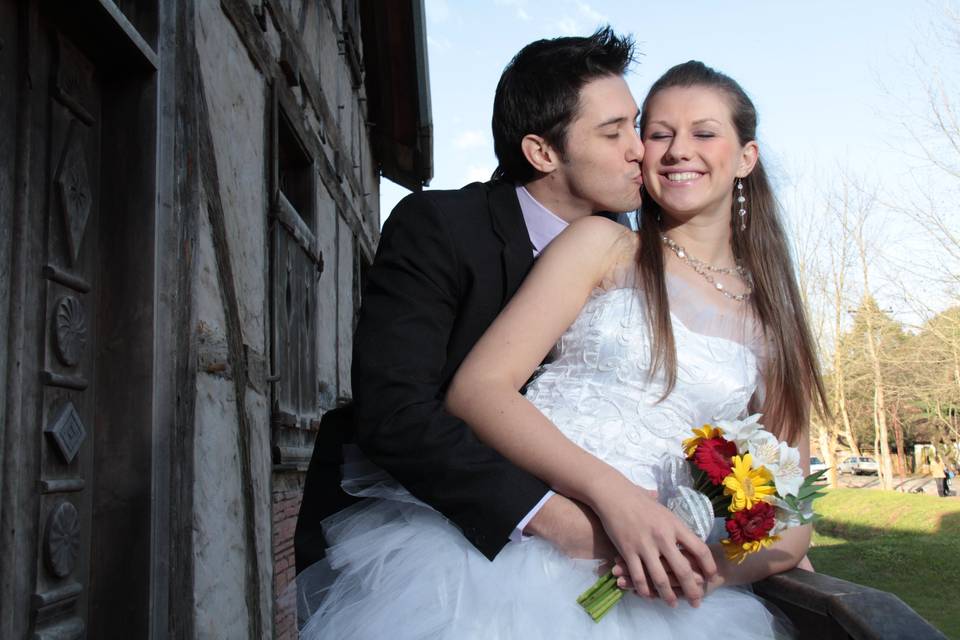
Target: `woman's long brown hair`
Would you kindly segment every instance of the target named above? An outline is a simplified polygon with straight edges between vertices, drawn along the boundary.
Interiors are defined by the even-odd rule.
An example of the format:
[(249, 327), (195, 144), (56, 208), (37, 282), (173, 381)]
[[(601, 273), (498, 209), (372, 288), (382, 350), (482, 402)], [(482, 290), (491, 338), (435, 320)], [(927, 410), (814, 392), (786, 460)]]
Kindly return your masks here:
[[(792, 443), (806, 430), (812, 402), (821, 414), (826, 415), (828, 405), (814, 346), (792, 264), (789, 247), (779, 218), (778, 207), (762, 163), (758, 160), (753, 171), (742, 180), (749, 211), (745, 230), (740, 230), (737, 201), (731, 208), (732, 249), (735, 257), (753, 276), (752, 307), (762, 326), (765, 339), (764, 375), (765, 395), (763, 424), (782, 439)], [(648, 196), (643, 199), (639, 223), (640, 245), (637, 262), (649, 311), (653, 348), (652, 371), (662, 367), (667, 377), (667, 395), (675, 387), (677, 359), (665, 281), (665, 267), (660, 224), (663, 209)], [(640, 126), (645, 131), (650, 101), (658, 92), (674, 87), (705, 87), (720, 91), (727, 99), (740, 145), (756, 139), (757, 113), (752, 101), (733, 79), (697, 61), (691, 61), (671, 68), (653, 84), (643, 103)]]

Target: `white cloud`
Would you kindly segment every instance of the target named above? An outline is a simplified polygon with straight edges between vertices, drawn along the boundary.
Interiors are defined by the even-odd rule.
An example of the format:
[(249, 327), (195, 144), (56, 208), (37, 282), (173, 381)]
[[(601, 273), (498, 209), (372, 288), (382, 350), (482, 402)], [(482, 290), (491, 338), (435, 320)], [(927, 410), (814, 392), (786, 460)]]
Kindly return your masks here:
[(452, 42), (446, 38), (438, 38), (428, 34), (427, 36), (427, 40), (430, 52), (437, 54), (449, 51), (453, 48)]
[(568, 36), (583, 35), (576, 20), (573, 19), (568, 16), (565, 16), (553, 24), (553, 29), (561, 35)]
[(581, 14), (582, 15), (596, 25), (609, 23), (610, 21), (608, 17), (598, 11), (588, 3), (582, 0), (578, 0), (576, 4)]
[(525, 21), (529, 21), (531, 18), (529, 14), (526, 10), (527, 2), (526, 0), (495, 0), (495, 5), (502, 7), (513, 8), (515, 16), (519, 19)]
[(484, 182), (490, 179), (494, 169), (489, 166), (477, 165), (469, 165), (464, 175), (464, 183), (479, 182)]
[(486, 136), (478, 130), (465, 130), (454, 139), (454, 145), (456, 148), (463, 149), (477, 148), (486, 146), (488, 141)]

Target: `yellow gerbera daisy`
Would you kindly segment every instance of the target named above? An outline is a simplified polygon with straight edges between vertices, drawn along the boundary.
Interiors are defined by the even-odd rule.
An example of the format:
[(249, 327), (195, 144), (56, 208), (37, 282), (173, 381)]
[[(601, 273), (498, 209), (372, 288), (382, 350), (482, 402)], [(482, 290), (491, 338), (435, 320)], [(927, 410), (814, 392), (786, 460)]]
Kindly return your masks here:
[(683, 441), (684, 452), (686, 457), (689, 458), (693, 455), (699, 445), (702, 441), (723, 436), (723, 430), (709, 424), (705, 424), (700, 428), (693, 429), (694, 436)]
[(773, 482), (773, 476), (764, 466), (757, 469), (752, 469), (752, 455), (748, 453), (742, 456), (736, 456), (732, 458), (733, 465), (731, 473), (723, 479), (724, 495), (733, 497), (728, 511), (735, 512), (744, 509), (750, 509), (756, 502), (765, 501), (776, 492)]
[(738, 544), (728, 539), (721, 540), (726, 557), (730, 560), (740, 564), (744, 561), (747, 556), (764, 548), (767, 548), (780, 539), (779, 535), (765, 537), (762, 540), (745, 542)]

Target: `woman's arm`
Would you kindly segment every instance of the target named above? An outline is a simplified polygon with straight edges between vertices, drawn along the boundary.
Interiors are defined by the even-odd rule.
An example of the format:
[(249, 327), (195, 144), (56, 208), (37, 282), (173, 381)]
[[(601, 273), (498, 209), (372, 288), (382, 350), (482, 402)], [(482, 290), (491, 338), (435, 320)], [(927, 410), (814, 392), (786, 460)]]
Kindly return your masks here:
[[(632, 575), (648, 577), (662, 597), (673, 605), (676, 600), (661, 555), (682, 586), (684, 595), (692, 602), (698, 602), (704, 592), (694, 570), (676, 545), (680, 544), (697, 562), (699, 572), (710, 578), (717, 571), (709, 549), (673, 514), (612, 467), (570, 441), (518, 391), (564, 331), (573, 323), (591, 291), (620, 259), (629, 233), (620, 226), (601, 218), (585, 218), (574, 223), (549, 246), (514, 297), (467, 357), (451, 384), (446, 400), (449, 411), (465, 420), (481, 439), (520, 467), (541, 478), (561, 494), (585, 503), (597, 513), (610, 537), (622, 555)], [(641, 592), (652, 596), (643, 579)]]

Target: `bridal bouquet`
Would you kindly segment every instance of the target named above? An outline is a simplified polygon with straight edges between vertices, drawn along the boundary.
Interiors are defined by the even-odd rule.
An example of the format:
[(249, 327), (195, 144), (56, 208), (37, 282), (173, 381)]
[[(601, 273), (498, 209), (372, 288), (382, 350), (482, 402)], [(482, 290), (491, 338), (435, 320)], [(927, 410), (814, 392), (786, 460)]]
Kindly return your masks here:
[[(803, 477), (798, 450), (779, 440), (759, 423), (760, 414), (738, 421), (721, 421), (693, 429), (693, 436), (683, 441), (686, 462), (692, 481), (692, 489), (683, 486), (667, 505), (705, 540), (714, 516), (724, 518), (727, 537), (721, 541), (728, 559), (739, 564), (749, 555), (773, 544), (784, 529), (813, 522), (816, 518), (812, 510), (812, 501), (822, 495), (820, 482), (825, 470)], [(609, 572), (578, 598), (578, 603), (598, 622), (624, 594), (616, 585), (616, 578)]]

